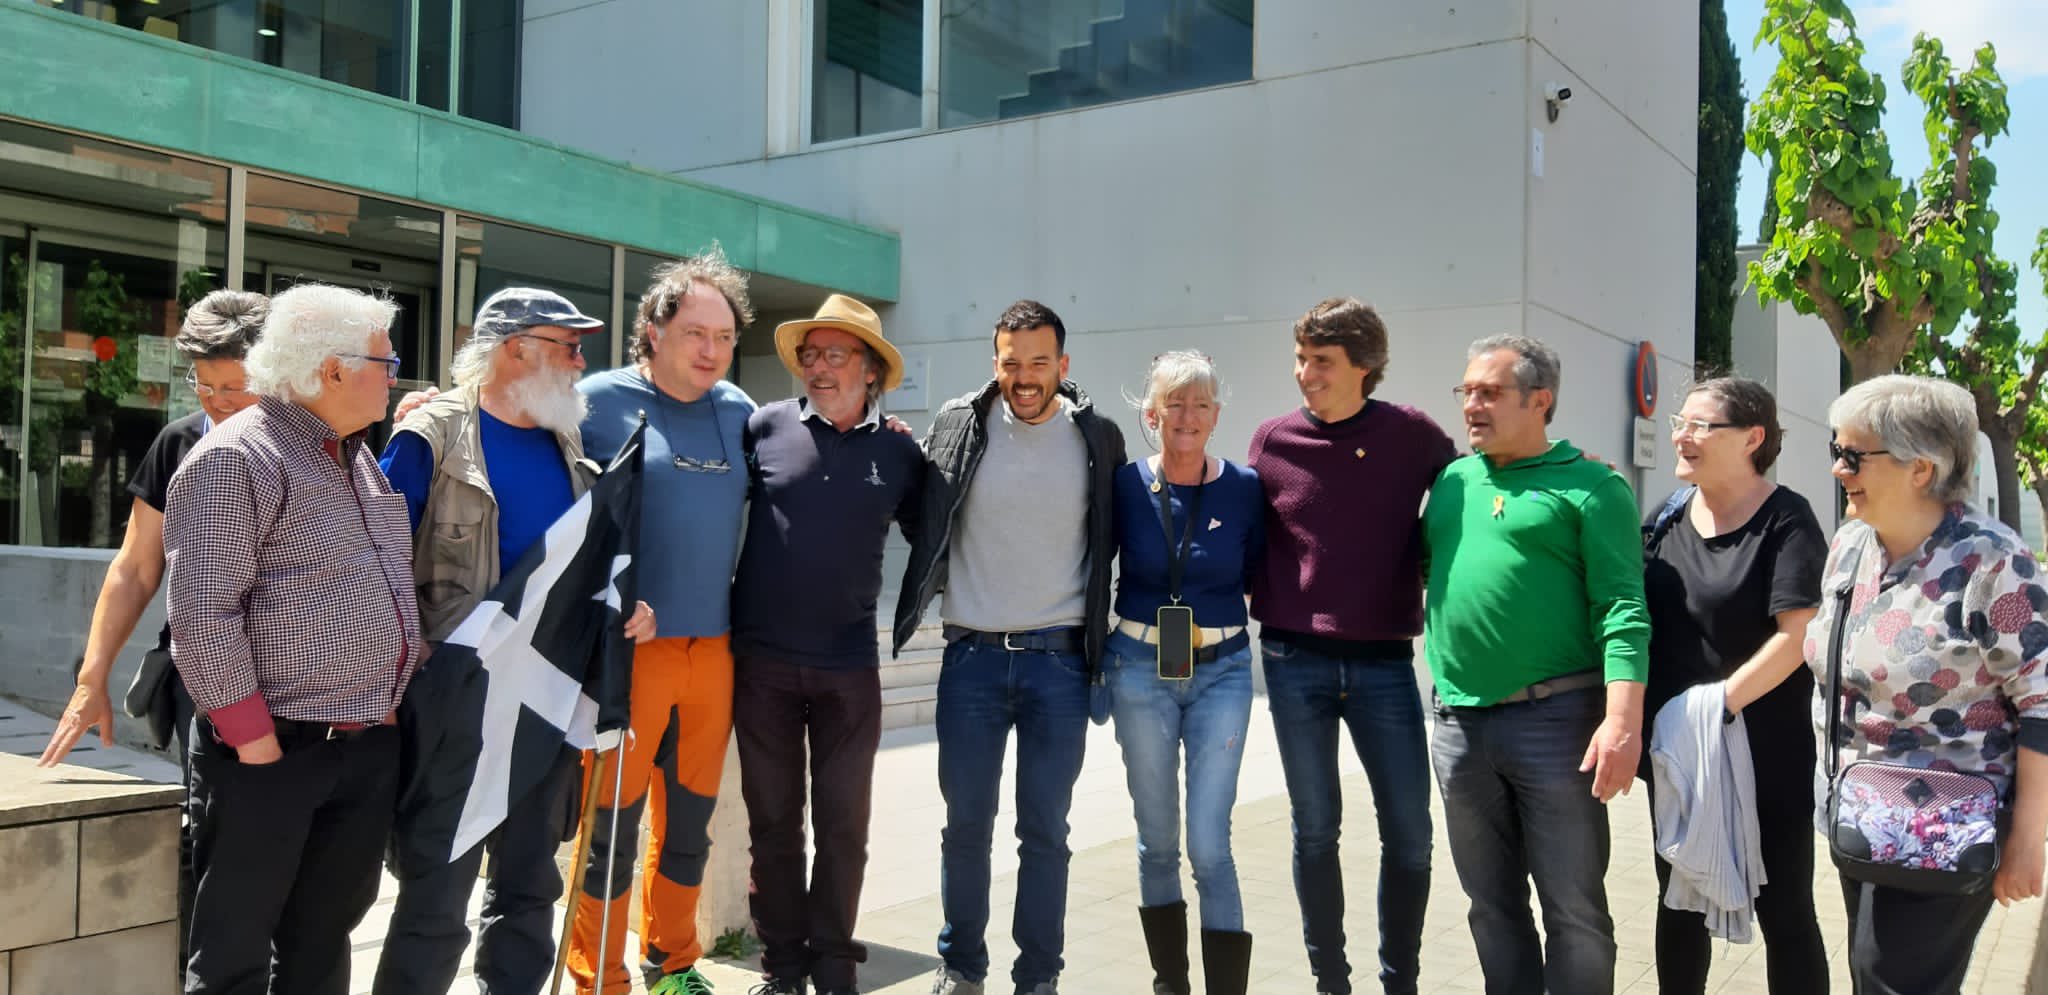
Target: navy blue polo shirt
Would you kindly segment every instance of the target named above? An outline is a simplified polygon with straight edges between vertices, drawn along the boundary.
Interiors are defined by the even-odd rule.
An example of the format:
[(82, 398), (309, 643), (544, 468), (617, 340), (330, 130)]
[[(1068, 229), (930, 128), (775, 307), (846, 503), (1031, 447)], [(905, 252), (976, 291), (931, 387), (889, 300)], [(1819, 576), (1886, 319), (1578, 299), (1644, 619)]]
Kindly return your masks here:
[(899, 522), (907, 538), (915, 536), (924, 468), (923, 452), (910, 436), (884, 428), (875, 409), (849, 431), (841, 432), (799, 399), (771, 403), (754, 412), (746, 422), (743, 446), (750, 475), (750, 510), (732, 596), (732, 648), (741, 666), (749, 656), (825, 668), (849, 669), (878, 666), (877, 601), (882, 582), (883, 550), (891, 521)]

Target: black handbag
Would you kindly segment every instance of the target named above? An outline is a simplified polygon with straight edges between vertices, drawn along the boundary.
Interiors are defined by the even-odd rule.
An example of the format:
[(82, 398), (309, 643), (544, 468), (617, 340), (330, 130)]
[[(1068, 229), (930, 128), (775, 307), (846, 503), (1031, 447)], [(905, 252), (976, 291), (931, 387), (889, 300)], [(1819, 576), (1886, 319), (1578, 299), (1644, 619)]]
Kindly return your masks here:
[(1836, 609), (1828, 651), (1826, 748), (1828, 846), (1832, 860), (1844, 878), (1911, 892), (1958, 895), (1978, 893), (1991, 884), (1998, 870), (2004, 821), (1999, 788), (1991, 778), (1976, 772), (1928, 769), (1877, 761), (1858, 761), (1840, 769), (1839, 747), (1844, 704), (1840, 689), (1844, 638), (1860, 551), (1852, 546), (1844, 551), (1845, 578), (1835, 591)]
[(160, 646), (146, 652), (124, 697), (123, 708), (129, 716), (146, 719), (152, 745), (159, 750), (169, 747), (175, 723), (175, 707), (172, 685), (174, 667), (170, 649)]

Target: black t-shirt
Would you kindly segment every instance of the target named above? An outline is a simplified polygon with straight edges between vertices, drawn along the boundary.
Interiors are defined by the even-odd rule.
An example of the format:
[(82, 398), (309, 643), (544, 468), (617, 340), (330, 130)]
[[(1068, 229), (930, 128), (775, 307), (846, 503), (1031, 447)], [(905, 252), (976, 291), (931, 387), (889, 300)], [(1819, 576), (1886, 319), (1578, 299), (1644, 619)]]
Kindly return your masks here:
[(172, 476), (183, 460), (201, 439), (206, 429), (206, 416), (203, 410), (173, 421), (163, 428), (151, 444), (128, 484), (128, 491), (161, 514), (165, 510), (168, 489)]
[[(128, 491), (160, 513), (164, 512), (171, 478), (183, 460), (202, 438), (207, 427), (206, 414), (201, 411), (173, 421), (166, 425), (152, 442), (128, 484)], [(169, 631), (167, 623), (160, 635), (160, 648), (169, 648)]]
[[(1808, 502), (1793, 490), (1779, 486), (1744, 525), (1716, 538), (1702, 538), (1683, 509), (1657, 544), (1646, 552), (1645, 593), (1652, 624), (1645, 718), (1653, 719), (1659, 708), (1691, 686), (1723, 680), (1740, 668), (1777, 632), (1776, 615), (1785, 611), (1819, 606), (1827, 540)], [(1750, 740), (1795, 747), (1801, 740), (1810, 744), (1810, 702), (1815, 680), (1802, 666), (1744, 710)]]

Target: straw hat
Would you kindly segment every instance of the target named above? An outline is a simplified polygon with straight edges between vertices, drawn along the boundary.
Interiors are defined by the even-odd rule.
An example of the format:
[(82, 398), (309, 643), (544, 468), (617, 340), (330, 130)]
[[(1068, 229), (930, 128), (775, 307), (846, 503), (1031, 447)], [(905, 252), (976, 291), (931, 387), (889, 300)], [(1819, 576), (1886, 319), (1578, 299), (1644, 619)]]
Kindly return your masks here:
[(786, 368), (801, 379), (804, 374), (796, 356), (806, 336), (813, 329), (826, 328), (841, 330), (860, 338), (880, 359), (883, 365), (880, 380), (883, 393), (896, 389), (903, 377), (903, 362), (899, 351), (883, 337), (880, 322), (874, 311), (864, 303), (848, 296), (833, 294), (824, 301), (813, 318), (782, 323), (776, 328), (775, 341), (777, 351)]

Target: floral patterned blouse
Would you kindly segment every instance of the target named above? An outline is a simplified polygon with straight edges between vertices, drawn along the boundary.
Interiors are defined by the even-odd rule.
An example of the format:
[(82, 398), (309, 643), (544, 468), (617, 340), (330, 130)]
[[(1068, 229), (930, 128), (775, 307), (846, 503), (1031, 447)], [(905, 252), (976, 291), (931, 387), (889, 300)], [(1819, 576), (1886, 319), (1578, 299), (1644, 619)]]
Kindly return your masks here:
[(1806, 632), (1805, 657), (1819, 684), (1812, 713), (1825, 750), (1828, 652), (1843, 574), (1839, 563), (1848, 548), (1861, 549), (1844, 637), (1843, 695), (1848, 701), (1840, 761), (1877, 760), (1925, 768), (1979, 771), (2006, 787), (2016, 769), (2021, 718), (2048, 720), (2048, 581), (2021, 539), (2002, 523), (1956, 504), (1912, 558), (1890, 564), (1874, 530), (1861, 521), (1848, 521), (1836, 532), (1825, 567), (1822, 606)]

